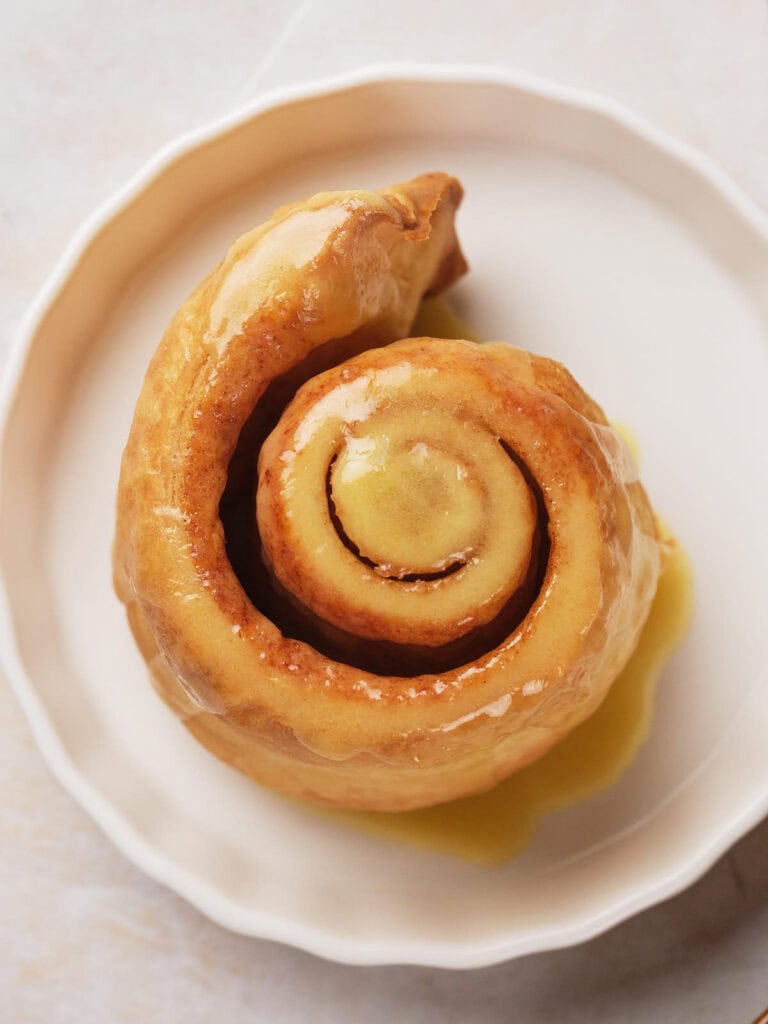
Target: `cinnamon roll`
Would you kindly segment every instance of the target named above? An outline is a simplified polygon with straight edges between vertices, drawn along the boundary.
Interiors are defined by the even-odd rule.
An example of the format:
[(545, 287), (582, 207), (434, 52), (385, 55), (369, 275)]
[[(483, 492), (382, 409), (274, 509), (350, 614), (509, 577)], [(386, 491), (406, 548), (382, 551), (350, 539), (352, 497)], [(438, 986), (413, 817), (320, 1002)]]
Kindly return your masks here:
[(540, 756), (597, 708), (633, 651), (655, 592), (661, 558), (655, 518), (630, 456), (600, 409), (560, 364), (506, 344), (408, 337), (421, 300), (450, 286), (466, 269), (453, 226), (462, 186), (446, 174), (429, 174), (386, 190), (325, 193), (279, 210), (268, 223), (242, 237), (174, 317), (148, 370), (123, 459), (114, 557), (116, 586), (159, 693), (207, 748), (238, 770), (284, 793), (338, 806), (391, 810), (425, 806), (484, 789)]

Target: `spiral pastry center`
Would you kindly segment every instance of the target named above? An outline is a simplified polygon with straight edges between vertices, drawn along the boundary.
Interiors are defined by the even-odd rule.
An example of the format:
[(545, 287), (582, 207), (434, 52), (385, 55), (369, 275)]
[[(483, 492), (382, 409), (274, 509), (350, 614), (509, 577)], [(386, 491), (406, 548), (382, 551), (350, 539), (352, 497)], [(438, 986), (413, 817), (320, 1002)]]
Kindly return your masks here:
[(377, 573), (391, 579), (428, 578), (458, 570), (471, 558), (477, 546), (483, 519), (483, 492), (461, 460), (423, 440), (408, 442), (394, 449), (388, 435), (348, 436), (332, 464), (329, 480), (330, 496), (342, 536)]
[(429, 358), (435, 347), (412, 342), (393, 366), (392, 353), (368, 352), (317, 377), (291, 403), (261, 452), (257, 498), (258, 525), (268, 566), (293, 602), (326, 624), (355, 636), (397, 644), (435, 647), (450, 644), (493, 621), (529, 581), (537, 553), (538, 513), (535, 494), (474, 396), (470, 401), (459, 377), (438, 371)]

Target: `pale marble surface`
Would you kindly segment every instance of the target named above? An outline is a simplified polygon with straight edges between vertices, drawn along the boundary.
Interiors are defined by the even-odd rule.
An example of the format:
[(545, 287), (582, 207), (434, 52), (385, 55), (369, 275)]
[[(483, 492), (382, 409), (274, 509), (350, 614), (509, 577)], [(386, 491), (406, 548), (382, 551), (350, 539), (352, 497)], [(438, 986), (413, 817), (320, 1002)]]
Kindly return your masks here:
[[(712, 155), (759, 202), (768, 208), (768, 7), (759, 0), (515, 0), (466, 0), (462, 2), (310, 0), (295, 6), (271, 0), (112, 3), (31, 0), (4, 7), (0, 57), (0, 214), (2, 251), (0, 353), (5, 353), (21, 315), (78, 223), (170, 138), (226, 111), (263, 88), (377, 61), (410, 60), (473, 61), (509, 65), (608, 93)], [(0, 685), (0, 844), (0, 942), (0, 1021), (18, 1022), (185, 1021), (420, 1021), (617, 1022), (748, 1023), (768, 1002), (768, 821), (754, 831), (690, 891), (583, 946), (476, 972), (454, 973), (408, 968), (357, 969), (333, 965), (282, 947), (227, 934), (129, 865), (53, 780), (8, 689)]]

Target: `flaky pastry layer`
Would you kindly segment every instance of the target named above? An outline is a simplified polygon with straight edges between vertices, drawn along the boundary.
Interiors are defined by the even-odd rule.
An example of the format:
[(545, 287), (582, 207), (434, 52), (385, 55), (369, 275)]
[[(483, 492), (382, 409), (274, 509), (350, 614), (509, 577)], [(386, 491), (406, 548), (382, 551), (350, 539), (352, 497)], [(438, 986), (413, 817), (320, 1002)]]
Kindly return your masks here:
[(278, 210), (269, 222), (242, 237), (175, 315), (147, 372), (122, 463), (114, 560), (116, 587), (159, 692), (200, 741), (234, 768), (287, 794), (341, 806), (396, 810), (432, 804), (486, 788), (542, 754), (597, 707), (634, 648), (655, 591), (660, 559), (654, 516), (629, 455), (600, 410), (561, 365), (507, 345), (407, 337), (422, 297), (448, 287), (465, 269), (453, 226), (462, 186), (445, 174), (430, 174), (381, 192), (328, 192)]

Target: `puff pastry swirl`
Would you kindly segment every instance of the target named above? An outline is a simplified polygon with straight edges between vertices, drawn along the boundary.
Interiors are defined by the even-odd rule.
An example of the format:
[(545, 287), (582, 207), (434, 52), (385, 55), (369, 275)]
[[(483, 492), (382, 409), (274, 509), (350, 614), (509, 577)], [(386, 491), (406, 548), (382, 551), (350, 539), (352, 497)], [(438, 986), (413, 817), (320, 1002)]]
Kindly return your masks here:
[(286, 793), (340, 806), (395, 810), (428, 805), (485, 788), (542, 754), (596, 708), (636, 645), (655, 590), (661, 560), (654, 516), (630, 457), (602, 413), (561, 365), (507, 345), (407, 337), (422, 297), (446, 288), (466, 269), (453, 227), (462, 187), (446, 174), (430, 174), (380, 192), (329, 192), (279, 210), (268, 223), (242, 237), (174, 317), (148, 370), (123, 458), (114, 559), (116, 587), (159, 692), (201, 742), (233, 767)]

